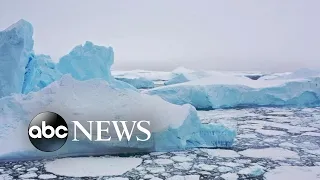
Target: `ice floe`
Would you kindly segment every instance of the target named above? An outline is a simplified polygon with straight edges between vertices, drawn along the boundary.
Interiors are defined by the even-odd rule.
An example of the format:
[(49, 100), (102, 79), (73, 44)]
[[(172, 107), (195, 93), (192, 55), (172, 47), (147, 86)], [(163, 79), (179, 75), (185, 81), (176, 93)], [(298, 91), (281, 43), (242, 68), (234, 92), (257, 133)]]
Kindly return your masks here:
[(138, 158), (124, 158), (116, 157), (112, 158), (94, 157), (83, 157), (79, 158), (69, 158), (57, 159), (46, 164), (45, 165), (46, 171), (59, 175), (73, 177), (87, 177), (108, 176), (121, 175), (126, 172), (136, 167), (142, 163), (142, 159)]

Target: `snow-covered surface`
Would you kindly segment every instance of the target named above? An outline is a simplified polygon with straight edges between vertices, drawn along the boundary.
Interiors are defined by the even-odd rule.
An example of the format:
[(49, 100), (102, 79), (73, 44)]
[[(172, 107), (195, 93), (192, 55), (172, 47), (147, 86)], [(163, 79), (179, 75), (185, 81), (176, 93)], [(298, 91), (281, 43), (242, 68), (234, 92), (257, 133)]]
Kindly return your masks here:
[(57, 159), (53, 161), (49, 162), (45, 164), (46, 171), (59, 175), (65, 176), (78, 177), (87, 177), (108, 176), (121, 175), (130, 170), (136, 167), (142, 163), (142, 159), (138, 158), (123, 158), (117, 157), (113, 158), (91, 157), (83, 157), (79, 158), (69, 158)]

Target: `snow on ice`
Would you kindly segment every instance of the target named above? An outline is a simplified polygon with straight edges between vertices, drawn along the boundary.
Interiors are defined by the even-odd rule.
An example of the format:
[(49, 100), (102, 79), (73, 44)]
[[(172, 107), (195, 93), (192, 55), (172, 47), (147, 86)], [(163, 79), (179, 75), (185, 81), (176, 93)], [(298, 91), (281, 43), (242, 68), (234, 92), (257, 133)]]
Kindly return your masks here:
[(250, 80), (249, 78), (241, 77), (237, 77), (229, 75), (217, 74), (216, 75), (196, 80), (183, 83), (160, 87), (145, 91), (145, 93), (152, 95), (157, 95), (169, 102), (176, 104), (191, 104), (198, 109), (208, 109), (223, 108), (242, 107), (271, 106), (297, 106), (302, 107), (320, 105), (320, 77), (313, 77), (301, 79), (277, 80)]

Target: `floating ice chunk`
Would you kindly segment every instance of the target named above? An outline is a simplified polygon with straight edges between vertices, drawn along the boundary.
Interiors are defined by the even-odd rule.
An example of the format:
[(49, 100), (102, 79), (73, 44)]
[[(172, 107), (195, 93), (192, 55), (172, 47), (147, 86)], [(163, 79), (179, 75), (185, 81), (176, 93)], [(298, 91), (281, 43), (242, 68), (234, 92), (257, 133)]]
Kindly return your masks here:
[(155, 163), (160, 165), (164, 165), (173, 164), (174, 162), (172, 160), (168, 159), (157, 159), (153, 161), (155, 162)]
[(129, 178), (118, 177), (115, 177), (111, 178), (104, 178), (104, 180), (129, 180)]
[(32, 25), (28, 22), (24, 20), (20, 20), (3, 31), (0, 32), (0, 98), (9, 95), (13, 93), (21, 93), (22, 88), (24, 81), (24, 75), (26, 71), (26, 67), (31, 57), (34, 42), (32, 38), (33, 34), (33, 29)]
[(13, 177), (8, 174), (0, 174), (0, 179), (3, 180), (13, 180)]
[(126, 158), (114, 157), (110, 158), (98, 157), (83, 157), (79, 158), (68, 158), (58, 159), (49, 162), (45, 164), (46, 171), (50, 172), (57, 175), (73, 177), (89, 177), (106, 176), (110, 176), (121, 175), (130, 170), (136, 167), (142, 163), (142, 159), (138, 158)]
[(39, 176), (35, 173), (28, 173), (26, 174), (20, 175), (19, 178), (24, 179), (35, 178)]
[(218, 164), (223, 166), (234, 167), (243, 166), (243, 164), (231, 162), (218, 162)]
[(251, 166), (243, 169), (238, 172), (238, 174), (245, 175), (251, 177), (255, 177), (260, 176), (265, 173), (265, 171), (263, 167), (258, 165), (253, 165), (255, 166)]
[(303, 136), (311, 136), (320, 137), (320, 133), (312, 132), (306, 132), (300, 135)]
[(188, 162), (181, 162), (183, 163), (173, 164), (175, 168), (184, 170), (188, 170), (191, 169), (193, 164)]
[(193, 166), (195, 167), (193, 168), (200, 169), (206, 171), (211, 171), (217, 168), (219, 166), (214, 165), (204, 164), (198, 164)]
[(173, 156), (171, 159), (178, 162), (182, 162), (193, 161), (193, 159), (189, 157), (183, 156)]
[(240, 134), (236, 136), (239, 138), (245, 138), (252, 139), (257, 138), (256, 134), (251, 133), (249, 134)]
[(290, 147), (294, 148), (297, 147), (297, 146), (293, 144), (288, 142), (285, 142), (278, 145), (281, 147)]
[(200, 178), (200, 176), (198, 175), (188, 175), (186, 176), (176, 175), (174, 176), (173, 176), (169, 178), (166, 179), (169, 180), (199, 180)]
[(55, 179), (58, 177), (56, 175), (50, 174), (42, 174), (37, 177), (40, 179)]
[(315, 180), (319, 180), (320, 178), (319, 176), (320, 172), (320, 166), (305, 167), (293, 166), (279, 166), (281, 167), (276, 167), (276, 168), (268, 172), (266, 172), (264, 176), (266, 180), (282, 180), (297, 179)]
[(218, 171), (222, 173), (224, 173), (232, 171), (233, 169), (229, 167), (220, 166), (219, 168), (218, 166)]
[(163, 179), (156, 177), (154, 177), (149, 180), (163, 180)]
[(209, 155), (209, 156), (214, 157), (230, 158), (234, 158), (239, 157), (241, 156), (236, 152), (232, 150), (216, 149), (201, 149), (201, 150)]
[(155, 174), (165, 172), (166, 171), (164, 167), (160, 166), (156, 167), (149, 167), (145, 169), (151, 173)]
[(319, 155), (320, 157), (320, 149), (316, 149), (318, 150), (306, 150), (304, 151), (310, 154), (317, 155)]
[(287, 133), (283, 131), (271, 130), (259, 129), (257, 130), (256, 131), (256, 132), (267, 136), (282, 136), (287, 134)]
[(222, 178), (225, 180), (236, 180), (240, 177), (235, 173), (228, 173), (221, 175), (221, 179)]
[(258, 158), (266, 158), (276, 160), (284, 160), (288, 158), (297, 159), (299, 159), (300, 158), (298, 154), (296, 152), (285, 149), (279, 148), (265, 148), (263, 149), (249, 149), (242, 151), (239, 152), (239, 155), (240, 154), (247, 157)]

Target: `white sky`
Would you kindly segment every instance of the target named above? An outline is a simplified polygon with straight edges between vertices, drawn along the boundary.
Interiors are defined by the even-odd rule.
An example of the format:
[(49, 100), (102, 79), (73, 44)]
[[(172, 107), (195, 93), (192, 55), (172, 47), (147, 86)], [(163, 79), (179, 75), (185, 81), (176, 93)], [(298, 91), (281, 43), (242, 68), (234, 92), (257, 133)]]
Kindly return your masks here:
[(75, 46), (89, 40), (96, 44), (113, 46), (115, 53), (115, 69), (127, 70), (132, 69), (171, 70), (179, 66), (198, 69), (233, 70), (289, 71), (302, 67), (320, 68), (320, 0), (198, 0), (144, 0), (122, 1), (115, 0), (111, 1), (103, 0), (88, 1), (80, 0), (34, 0), (30, 1), (22, 0), (0, 0), (0, 29), (4, 29), (15, 22), (22, 18), (32, 23), (34, 27), (35, 50), (36, 54), (49, 54), (56, 62), (62, 56), (66, 54)]

